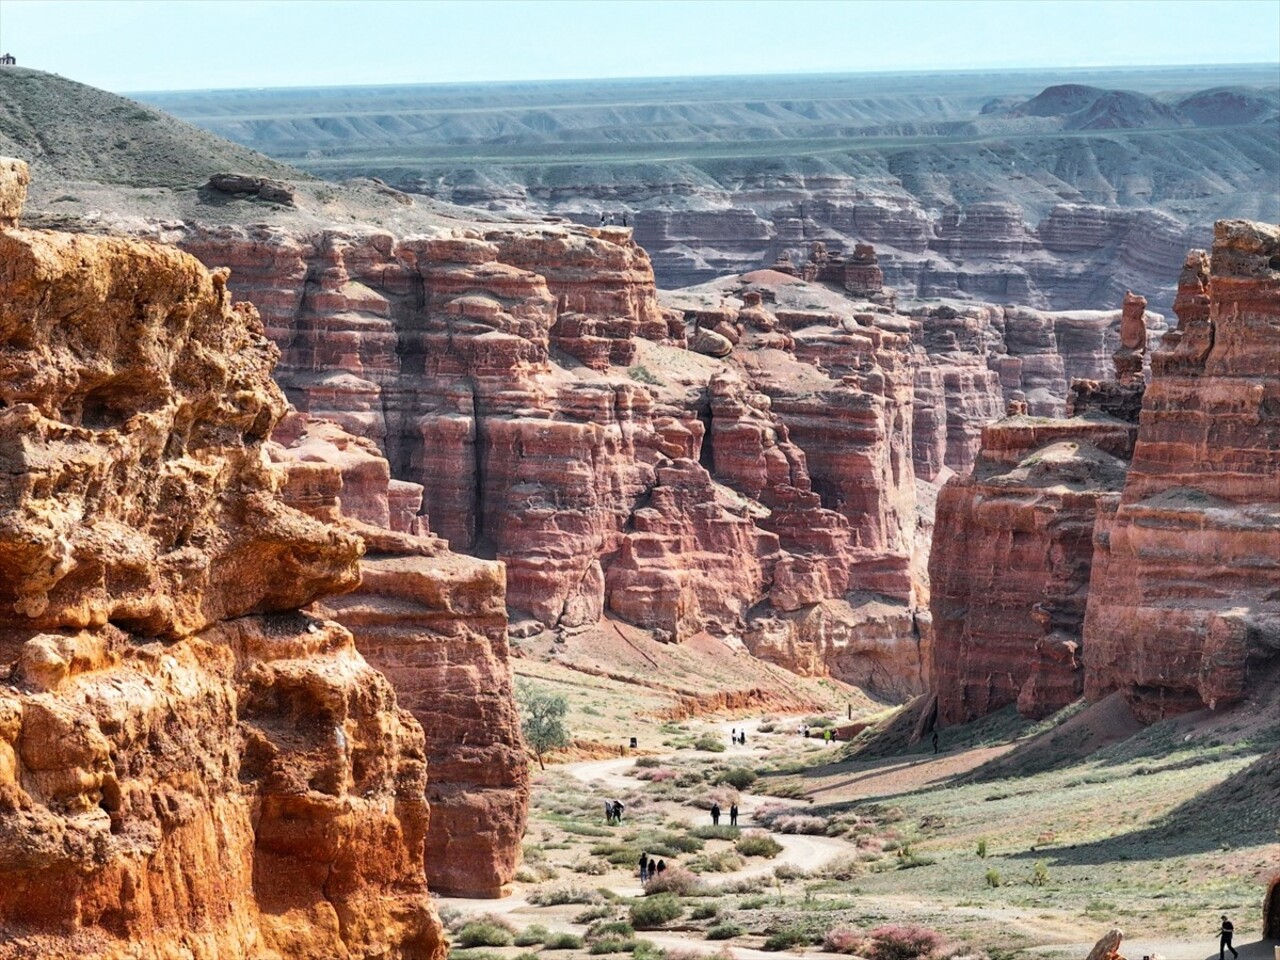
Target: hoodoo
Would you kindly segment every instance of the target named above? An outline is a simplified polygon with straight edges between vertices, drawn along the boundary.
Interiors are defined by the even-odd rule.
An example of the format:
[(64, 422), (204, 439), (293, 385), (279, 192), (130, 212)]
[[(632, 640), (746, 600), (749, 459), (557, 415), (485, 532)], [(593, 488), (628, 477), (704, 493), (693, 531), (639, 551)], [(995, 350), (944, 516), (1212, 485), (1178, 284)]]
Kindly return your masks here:
[(276, 493), (284, 477), (264, 458), (264, 446), (286, 403), (270, 377), (276, 354), (251, 306), (231, 303), (224, 278), (176, 249), (130, 240), (14, 228), (26, 180), (24, 164), (4, 160), (0, 180), (0, 464), (0, 790), (0, 958), (133, 957), (140, 942), (152, 957), (215, 956), (232, 958), (443, 957), (445, 946), (421, 867), (427, 820), (424, 735), (385, 680), (359, 656), (346, 629), (297, 608), (357, 584), (360, 540), (286, 506)]

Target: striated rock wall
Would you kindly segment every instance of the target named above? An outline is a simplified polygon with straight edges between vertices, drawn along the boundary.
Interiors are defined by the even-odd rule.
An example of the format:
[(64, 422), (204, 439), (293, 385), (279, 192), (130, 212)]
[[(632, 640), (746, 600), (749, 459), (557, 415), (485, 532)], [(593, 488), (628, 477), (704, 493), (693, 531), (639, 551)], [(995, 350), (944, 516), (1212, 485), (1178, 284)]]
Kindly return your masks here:
[[(446, 949), (420, 867), (428, 817), (423, 736), (384, 678), (361, 660), (344, 628), (296, 611), (299, 606), (357, 583), (360, 540), (283, 505), (277, 494), (283, 479), (264, 457), (264, 441), (284, 410), (284, 399), (269, 377), (276, 354), (251, 307), (230, 304), (224, 277), (178, 251), (136, 241), (6, 229), (0, 231), (0, 544), (0, 930), (0, 958), (71, 958), (160, 957), (327, 958), (347, 956), (442, 958)], [(6, 212), (21, 207), (9, 180), (0, 186)]]
[(1211, 258), (1196, 250), (1186, 260), (1176, 301), (1179, 323), (1152, 359), (1152, 378), (1143, 399), (1142, 419), (1132, 464), (1119, 503), (1100, 518), (1085, 629), (1086, 694), (1094, 699), (1116, 689), (1124, 692), (1140, 717), (1148, 720), (1204, 705), (1221, 707), (1244, 697), (1256, 667), (1280, 653), (1280, 407), (1280, 227), (1225, 220), (1217, 224)]
[(420, 514), (422, 487), (389, 478), (389, 464), (370, 440), (350, 436), (336, 424), (295, 413), (276, 426), (272, 455), (288, 472), (284, 501), (312, 515), (339, 524), (363, 539), (367, 550), (360, 562), (361, 583), (355, 591), (323, 601), (326, 612), (352, 632), (359, 651), (393, 683), (400, 703), (421, 723), (427, 735), (426, 754), (431, 776), (426, 790), (432, 816), (424, 850), (427, 876), (433, 892), (468, 897), (500, 897), (518, 865), (529, 797), (528, 768), (515, 707), (508, 646), (503, 565), (451, 553), (446, 543), (429, 532), (427, 516)]
[(1013, 702), (1028, 716), (1042, 716), (1083, 694), (1095, 700), (1121, 690), (1140, 718), (1150, 721), (1177, 711), (1230, 704), (1247, 694), (1251, 677), (1280, 651), (1279, 573), (1274, 558), (1280, 554), (1280, 335), (1280, 227), (1226, 220), (1218, 224), (1212, 258), (1196, 250), (1186, 260), (1175, 305), (1180, 322), (1150, 361), (1150, 381), (1144, 368), (1150, 331), (1143, 298), (1127, 294), (1113, 358), (1116, 381), (1074, 380), (1070, 420), (1028, 419), (1025, 401), (1011, 401), (1012, 417), (984, 429), (982, 449), (971, 475), (949, 481), (939, 497), (931, 571), (935, 682), (940, 723), (964, 722)]

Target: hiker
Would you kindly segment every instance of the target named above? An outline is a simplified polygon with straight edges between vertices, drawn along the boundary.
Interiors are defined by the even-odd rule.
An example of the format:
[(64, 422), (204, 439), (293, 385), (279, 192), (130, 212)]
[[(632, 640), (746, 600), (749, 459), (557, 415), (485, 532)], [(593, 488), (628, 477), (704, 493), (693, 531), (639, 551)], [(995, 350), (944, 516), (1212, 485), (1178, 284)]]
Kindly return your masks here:
[(1238, 953), (1232, 944), (1234, 929), (1233, 924), (1226, 915), (1222, 915), (1221, 919), (1220, 940), (1220, 960), (1225, 960), (1225, 951), (1229, 949), (1234, 957), (1238, 957)]
[(646, 880), (648, 875), (649, 859), (646, 852), (643, 851), (639, 859), (639, 865), (640, 879), (643, 884)]
[(736, 826), (737, 824), (739, 809), (737, 803), (735, 802), (731, 804), (730, 811), (730, 826)]
[[(665, 871), (666, 867), (664, 859), (657, 862), (656, 873), (660, 874)], [(651, 872), (651, 877), (653, 876), (653, 872)]]
[(627, 212), (626, 214), (625, 210), (622, 214), (622, 218), (621, 223), (624, 228), (628, 226)]
[(933, 730), (931, 739), (933, 751), (935, 755), (939, 753), (939, 735), (936, 729)]
[(623, 804), (619, 801), (614, 800), (613, 803), (613, 815), (616, 823), (621, 824), (623, 817)]
[(829, 744), (831, 740), (831, 733), (830, 729), (823, 729), (823, 736), (824, 744)]
[(607, 825), (613, 825), (613, 801), (606, 800), (604, 803), (605, 816)]
[(739, 744), (745, 745), (746, 741), (745, 730), (739, 733)]
[(730, 736), (731, 744), (737, 744), (737, 732), (736, 728), (732, 728)]
[(601, 211), (599, 219), (599, 224), (602, 228), (606, 222), (606, 217), (605, 212)]
[(721, 808), (717, 802), (714, 801), (710, 809), (710, 813), (713, 825), (718, 825), (721, 812)]
[(807, 723), (803, 728), (803, 735), (806, 739), (810, 738), (810, 731)]

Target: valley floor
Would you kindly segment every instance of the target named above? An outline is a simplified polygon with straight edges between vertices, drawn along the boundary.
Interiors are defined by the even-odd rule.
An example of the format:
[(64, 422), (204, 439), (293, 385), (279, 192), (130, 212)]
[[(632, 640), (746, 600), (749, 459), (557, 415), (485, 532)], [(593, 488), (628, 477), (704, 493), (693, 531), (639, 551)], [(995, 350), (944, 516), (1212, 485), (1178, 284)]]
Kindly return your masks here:
[[(1193, 960), (1215, 956), (1218, 915), (1232, 916), (1244, 960), (1271, 960), (1273, 944), (1259, 939), (1264, 882), (1280, 868), (1276, 813), (1280, 808), (1280, 722), (1269, 687), (1236, 711), (1183, 717), (1140, 729), (1119, 700), (1069, 708), (1048, 721), (1033, 725), (1008, 712), (941, 733), (941, 752), (907, 741), (912, 705), (894, 713), (862, 701), (854, 714), (881, 710), (882, 721), (849, 744), (815, 739), (822, 726), (846, 721), (848, 706), (805, 714), (756, 713), (747, 719), (637, 719), (650, 703), (599, 690), (591, 677), (571, 719), (597, 724), (604, 744), (609, 712), (592, 703), (618, 704), (617, 737), (639, 728), (642, 748), (634, 755), (551, 766), (537, 778), (523, 866), (511, 897), (500, 901), (441, 900), (457, 960), (628, 953), (640, 960), (720, 954), (748, 960), (818, 954), (826, 947), (878, 958), (892, 955), (867, 934), (889, 925), (926, 928), (937, 933), (936, 956), (1080, 958), (1112, 926), (1126, 931), (1125, 956)], [(644, 895), (635, 867), (641, 852), (663, 857), (684, 880), (671, 917), (648, 917), (671, 896)], [(518, 673), (550, 683), (551, 663), (517, 662)], [(615, 798), (626, 804), (623, 824), (605, 825), (602, 804)], [(733, 797), (739, 798), (742, 831), (723, 828)], [(726, 813), (714, 829), (706, 810), (716, 798)], [(729, 729), (747, 731), (747, 745), (727, 746)], [(816, 737), (799, 735), (807, 721)]]

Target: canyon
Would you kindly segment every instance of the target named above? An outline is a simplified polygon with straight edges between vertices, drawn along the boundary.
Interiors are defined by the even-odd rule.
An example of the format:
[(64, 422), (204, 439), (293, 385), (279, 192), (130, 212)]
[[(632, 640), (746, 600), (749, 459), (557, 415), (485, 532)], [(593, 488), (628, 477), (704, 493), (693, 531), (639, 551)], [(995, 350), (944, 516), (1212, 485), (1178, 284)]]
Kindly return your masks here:
[[(0, 455), (10, 462), (0, 493), (0, 848), (4, 956), (122, 956), (129, 937), (146, 937), (164, 955), (441, 957), (445, 946), (427, 894), (502, 897), (518, 869), (531, 781), (513, 696), (513, 658), (544, 656), (598, 671), (591, 650), (605, 629), (718, 658), (750, 656), (807, 677), (831, 677), (888, 701), (935, 697), (938, 725), (959, 725), (1012, 705), (1033, 719), (1118, 693), (1140, 721), (1239, 702), (1280, 649), (1277, 389), (1280, 228), (1237, 220), (1218, 223), (1211, 254), (1185, 251), (1191, 232), (1148, 210), (1049, 206), (1033, 231), (1023, 209), (987, 199), (872, 231), (893, 205), (876, 196), (846, 230), (797, 228), (678, 278), (699, 283), (659, 290), (670, 243), (649, 256), (646, 207), (628, 228), (536, 202), (467, 209), (366, 178), (336, 187), (212, 138), (205, 156), (165, 150), (157, 187), (124, 158), (92, 175), (79, 127), (50, 130), (76, 148), (35, 150), (9, 127), (4, 136), (38, 159), (29, 207), (24, 164), (0, 164), (1, 283)], [(1072, 112), (1033, 97), (992, 106), (1001, 123), (1042, 122), (1044, 137), (1090, 124), (1117, 100), (1086, 93)], [(804, 701), (757, 688), (683, 696), (677, 712)], [(5, 97), (63, 96), (61, 82), (19, 71), (0, 77)], [(1268, 127), (1264, 110), (1220, 135), (1238, 146)], [(149, 110), (81, 87), (73, 95), (98, 110)], [(151, 111), (154, 143), (179, 144), (186, 128)], [(1019, 262), (1017, 283), (990, 279), (1006, 269), (952, 270), (952, 266)], [(903, 281), (912, 261), (950, 279)], [(762, 231), (737, 211), (726, 233)], [(1169, 116), (1146, 103), (1159, 136)]]

